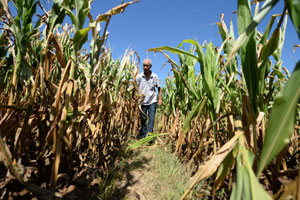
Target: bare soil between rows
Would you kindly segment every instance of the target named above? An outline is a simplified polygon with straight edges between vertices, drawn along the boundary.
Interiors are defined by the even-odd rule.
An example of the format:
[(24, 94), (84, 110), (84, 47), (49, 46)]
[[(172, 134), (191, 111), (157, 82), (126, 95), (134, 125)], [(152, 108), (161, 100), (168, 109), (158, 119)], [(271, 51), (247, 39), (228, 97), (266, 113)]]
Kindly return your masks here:
[(158, 172), (153, 171), (153, 165), (155, 165), (152, 154), (153, 150), (157, 146), (153, 145), (154, 146), (149, 146), (130, 152), (127, 158), (123, 158), (126, 160), (121, 161), (121, 165), (119, 169), (116, 173), (114, 179), (114, 189), (112, 193), (108, 199), (117, 200), (125, 199), (132, 200), (149, 200), (147, 199), (157, 200), (161, 199), (159, 192), (155, 189), (151, 182), (153, 175)]

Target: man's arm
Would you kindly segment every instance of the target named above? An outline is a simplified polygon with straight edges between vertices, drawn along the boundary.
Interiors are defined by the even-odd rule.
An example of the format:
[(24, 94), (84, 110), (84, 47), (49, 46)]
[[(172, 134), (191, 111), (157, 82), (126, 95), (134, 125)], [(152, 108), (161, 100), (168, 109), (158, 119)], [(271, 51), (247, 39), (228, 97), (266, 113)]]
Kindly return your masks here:
[(160, 106), (162, 103), (162, 97), (161, 92), (162, 94), (161, 89), (161, 87), (158, 87), (158, 92), (159, 96), (158, 105)]
[(158, 105), (159, 107), (162, 103), (162, 93), (161, 88), (159, 83), (159, 79), (157, 75), (156, 76), (156, 81), (155, 79), (156, 83), (156, 87), (158, 88), (158, 93), (159, 97), (158, 101)]

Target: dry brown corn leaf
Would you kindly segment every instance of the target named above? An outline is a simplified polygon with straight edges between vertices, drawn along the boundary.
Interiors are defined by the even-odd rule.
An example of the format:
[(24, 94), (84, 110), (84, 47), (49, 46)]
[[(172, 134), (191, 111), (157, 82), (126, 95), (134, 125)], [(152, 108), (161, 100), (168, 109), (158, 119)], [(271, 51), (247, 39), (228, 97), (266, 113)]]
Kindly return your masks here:
[(198, 168), (201, 169), (195, 174), (190, 185), (184, 194), (181, 198), (181, 200), (183, 200), (189, 193), (195, 185), (196, 184), (200, 181), (210, 176), (214, 173), (225, 158), (231, 151), (234, 147), (237, 142), (237, 140), (242, 134), (242, 132), (241, 132), (237, 134), (230, 140), (217, 151), (206, 164)]

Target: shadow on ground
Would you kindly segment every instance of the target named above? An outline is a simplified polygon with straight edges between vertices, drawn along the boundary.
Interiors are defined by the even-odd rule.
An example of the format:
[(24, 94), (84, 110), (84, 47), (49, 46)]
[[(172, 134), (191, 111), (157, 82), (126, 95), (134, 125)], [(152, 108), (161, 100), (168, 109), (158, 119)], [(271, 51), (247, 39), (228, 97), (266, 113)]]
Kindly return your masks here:
[[(110, 193), (107, 197), (102, 199), (119, 200), (126, 198), (129, 194), (133, 192), (133, 190), (138, 189), (139, 185), (143, 186), (143, 183), (140, 183), (143, 175), (143, 170), (148, 170), (149, 162), (153, 159), (149, 156), (141, 155), (141, 151), (136, 150), (128, 152), (125, 156), (116, 169), (114, 169), (110, 175), (110, 182), (112, 185), (111, 191), (107, 191)], [(143, 199), (138, 191), (134, 191), (135, 199)], [(132, 196), (133, 194), (130, 194)]]

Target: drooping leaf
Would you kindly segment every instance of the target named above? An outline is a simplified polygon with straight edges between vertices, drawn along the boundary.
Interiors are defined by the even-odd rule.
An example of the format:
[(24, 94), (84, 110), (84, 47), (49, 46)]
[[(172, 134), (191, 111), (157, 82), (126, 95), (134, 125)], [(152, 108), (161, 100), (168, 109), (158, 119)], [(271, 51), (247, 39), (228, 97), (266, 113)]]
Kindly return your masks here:
[(210, 176), (214, 173), (215, 173), (217, 169), (226, 157), (232, 150), (235, 146), (239, 137), (241, 136), (241, 133), (237, 134), (219, 149), (204, 165), (199, 167), (199, 171), (192, 177), (192, 180), (188, 188), (185, 193), (184, 193), (180, 199), (181, 200), (185, 199), (185, 198), (189, 193), (191, 190), (195, 185), (197, 183), (205, 178)]
[(76, 28), (79, 27), (79, 22), (77, 18), (76, 17), (76, 16), (68, 6), (62, 6), (65, 10), (65, 11), (69, 16), (70, 17), (75, 28), (75, 32), (76, 30)]
[(217, 190), (224, 184), (224, 181), (227, 175), (230, 171), (231, 170), (233, 165), (234, 165), (235, 159), (237, 155), (236, 147), (235, 147), (230, 154), (228, 154), (220, 166), (218, 170), (214, 184), (214, 189)]
[(233, 191), (232, 191), (230, 199), (233, 200), (258, 200), (262, 199), (266, 200), (270, 200), (272, 199), (270, 195), (265, 191), (258, 181), (252, 169), (253, 159), (254, 161), (254, 155), (243, 146), (241, 144), (239, 147), (239, 153), (237, 157), (237, 176), (235, 185), (234, 183)]
[(299, 101), (300, 95), (300, 62), (298, 62), (294, 71), (292, 75), (280, 92), (275, 98), (275, 101), (271, 113), (267, 129), (264, 143), (260, 158), (258, 165), (257, 175), (259, 175), (272, 159), (288, 144), (290, 136), (293, 132), (294, 127), (295, 123), (295, 118), (296, 108)]
[(179, 54), (184, 54), (194, 58), (197, 60), (198, 60), (198, 57), (194, 55), (189, 52), (186, 51), (179, 48), (172, 47), (166, 46), (161, 46), (163, 47), (152, 48), (148, 49), (149, 53), (151, 51), (159, 51), (163, 50), (168, 51), (172, 53)]
[[(181, 49), (172, 47), (164, 46), (163, 47), (153, 48), (146, 50), (149, 51), (159, 52), (163, 53), (168, 60), (172, 67), (173, 72), (175, 77), (177, 76), (176, 81), (176, 85), (179, 89), (180, 90), (181, 88), (181, 94), (184, 95), (184, 87), (180, 87), (179, 85), (185, 86), (196, 98), (197, 99), (199, 99), (199, 95), (196, 92), (194, 87), (190, 87), (190, 86), (184, 77), (180, 70), (181, 69), (178, 64), (174, 61), (164, 52), (161, 50), (165, 50), (173, 53), (180, 54), (182, 54), (181, 53), (192, 57), (196, 59), (197, 59), (197, 57), (191, 54), (191, 53)], [(178, 80), (182, 79), (181, 80), (181, 81)]]
[(134, 3), (139, 2), (139, 0), (134, 0), (136, 1), (132, 1), (130, 2), (124, 3), (113, 8), (104, 14), (97, 16), (97, 17), (96, 21), (99, 22), (107, 21), (110, 16), (118, 14), (124, 11), (127, 6)]

